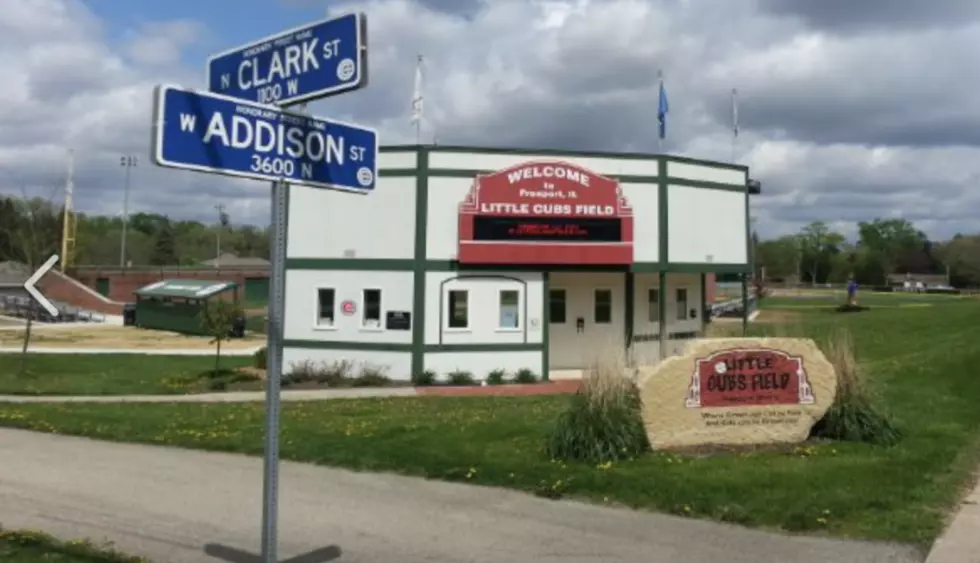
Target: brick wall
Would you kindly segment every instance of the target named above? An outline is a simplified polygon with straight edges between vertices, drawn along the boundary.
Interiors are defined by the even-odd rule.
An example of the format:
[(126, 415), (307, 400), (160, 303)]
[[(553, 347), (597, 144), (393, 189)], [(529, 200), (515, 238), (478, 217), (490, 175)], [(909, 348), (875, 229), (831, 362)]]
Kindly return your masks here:
[(102, 298), (93, 291), (87, 291), (76, 282), (57, 271), (47, 273), (39, 282), (38, 286), (44, 296), (50, 299), (63, 302), (76, 307), (105, 314), (122, 315), (122, 303), (115, 302)]

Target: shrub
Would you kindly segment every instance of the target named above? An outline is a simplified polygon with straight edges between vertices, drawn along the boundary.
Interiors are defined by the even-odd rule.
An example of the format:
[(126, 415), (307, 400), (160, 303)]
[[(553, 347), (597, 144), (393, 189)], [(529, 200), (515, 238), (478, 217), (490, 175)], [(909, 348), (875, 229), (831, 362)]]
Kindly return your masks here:
[(834, 401), (822, 419), (815, 424), (811, 432), (812, 436), (844, 441), (863, 442), (878, 445), (893, 445), (901, 439), (901, 433), (887, 416), (876, 408), (875, 399), (860, 370), (855, 356), (853, 338), (849, 331), (842, 329), (831, 334), (822, 348), (828, 359), (834, 367), (838, 377), (837, 393)]
[(386, 369), (382, 367), (369, 364), (365, 364), (356, 378), (351, 382), (354, 387), (383, 387), (391, 385), (392, 381), (386, 374)]
[(437, 384), (437, 376), (435, 372), (431, 370), (426, 370), (419, 374), (412, 375), (412, 383), (416, 386), (431, 386)]
[(476, 382), (471, 372), (462, 370), (454, 370), (448, 374), (448, 380), (449, 384), (458, 386), (469, 385), (475, 385)]
[(267, 365), (267, 347), (262, 347), (255, 352), (252, 357), (252, 366), (258, 369), (266, 369)]
[(487, 376), (485, 380), (486, 384), (491, 385), (501, 385), (505, 383), (505, 378), (506, 372), (502, 369), (495, 369), (490, 372)]
[(650, 450), (650, 445), (641, 415), (642, 404), (639, 391), (620, 356), (609, 356), (601, 359), (590, 368), (583, 381), (583, 388), (571, 398), (568, 407), (560, 416), (547, 441), (547, 453), (553, 459), (573, 460), (594, 463), (613, 461), (637, 456)]
[(283, 386), (293, 385), (301, 383), (314, 382), (323, 384), (329, 387), (343, 387), (352, 385), (352, 375), (353, 363), (348, 360), (341, 360), (328, 364), (324, 362), (317, 363), (307, 359), (300, 362), (290, 364), (291, 371), (283, 376), (282, 381)]
[(522, 368), (516, 372), (514, 379), (515, 383), (525, 384), (536, 383), (538, 379), (537, 375), (531, 370), (527, 368)]

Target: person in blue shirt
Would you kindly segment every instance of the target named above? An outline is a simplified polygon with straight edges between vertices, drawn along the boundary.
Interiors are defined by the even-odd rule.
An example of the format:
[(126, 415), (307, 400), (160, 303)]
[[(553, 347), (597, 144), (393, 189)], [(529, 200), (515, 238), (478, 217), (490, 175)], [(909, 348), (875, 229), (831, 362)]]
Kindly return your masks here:
[(856, 299), (857, 283), (852, 274), (849, 278), (847, 286), (847, 296), (848, 294), (847, 303), (850, 305), (856, 305)]

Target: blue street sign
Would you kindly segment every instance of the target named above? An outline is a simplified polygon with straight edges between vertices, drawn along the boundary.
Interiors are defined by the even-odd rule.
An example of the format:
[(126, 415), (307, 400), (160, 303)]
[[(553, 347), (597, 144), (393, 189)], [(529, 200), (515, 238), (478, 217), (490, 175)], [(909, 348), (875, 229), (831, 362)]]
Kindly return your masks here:
[(285, 106), (361, 88), (367, 84), (366, 19), (363, 14), (349, 14), (344, 16), (313, 22), (210, 57), (207, 64), (207, 82), (209, 91), (251, 101)]
[(249, 102), (230, 97), (173, 86), (157, 86), (154, 95), (154, 133), (152, 139), (152, 154), (156, 164), (161, 166), (264, 180), (283, 180), (295, 184), (365, 193), (374, 190), (377, 174), (378, 135), (375, 130), (356, 125), (299, 114), (270, 105)]

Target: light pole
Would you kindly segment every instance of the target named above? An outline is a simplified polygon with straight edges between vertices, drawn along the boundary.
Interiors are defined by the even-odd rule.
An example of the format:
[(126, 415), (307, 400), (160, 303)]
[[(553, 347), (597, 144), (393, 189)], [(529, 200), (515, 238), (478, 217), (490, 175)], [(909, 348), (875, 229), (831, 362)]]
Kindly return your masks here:
[(218, 225), (216, 239), (216, 246), (215, 267), (220, 269), (221, 243), (221, 236), (224, 225), (224, 204), (218, 204), (213, 207), (218, 213)]
[(120, 267), (125, 269), (126, 248), (129, 206), (129, 194), (130, 188), (131, 170), (138, 166), (138, 157), (134, 155), (125, 155), (120, 158), (120, 165), (125, 171), (124, 202), (123, 211), (120, 256)]

